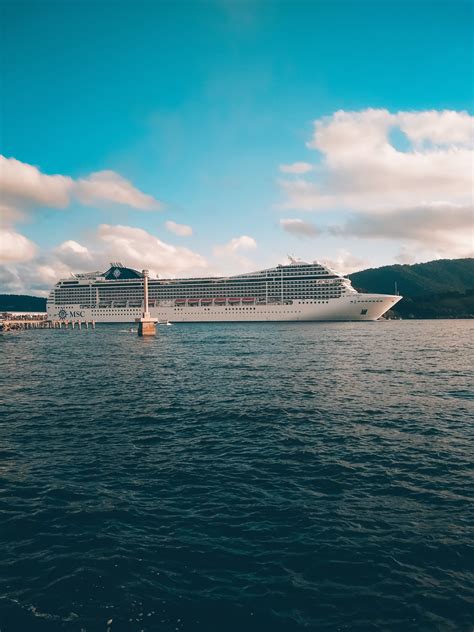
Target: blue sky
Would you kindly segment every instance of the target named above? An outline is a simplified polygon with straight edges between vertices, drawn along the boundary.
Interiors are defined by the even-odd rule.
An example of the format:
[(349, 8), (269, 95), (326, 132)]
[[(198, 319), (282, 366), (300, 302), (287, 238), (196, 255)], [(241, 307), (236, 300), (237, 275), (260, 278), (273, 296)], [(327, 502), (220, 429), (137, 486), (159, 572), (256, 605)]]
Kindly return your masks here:
[[(188, 249), (209, 260), (209, 270), (238, 271), (239, 265), (272, 265), (289, 252), (307, 258), (351, 257), (372, 265), (395, 262), (403, 251), (413, 259), (464, 255), (465, 245), (448, 248), (435, 243), (373, 236), (366, 238), (344, 228), (356, 209), (367, 221), (373, 207), (340, 197), (342, 189), (360, 187), (333, 170), (287, 176), (279, 167), (303, 161), (315, 167), (323, 161), (331, 162), (333, 144), (324, 155), (320, 146), (310, 147), (316, 120), (330, 121), (337, 111), (354, 113), (371, 109), (391, 112), (472, 112), (472, 3), (460, 1), (375, 1), (155, 2), (41, 2), (3, 1), (2, 6), (1, 154), (37, 168), (43, 174), (60, 174), (77, 180), (102, 171), (113, 171), (142, 191), (162, 202), (161, 210), (144, 212), (127, 204), (86, 204), (75, 198), (63, 209), (30, 201), (22, 206), (22, 219), (7, 227), (31, 241), (37, 247), (29, 265), (70, 239), (97, 253), (96, 233), (98, 225), (119, 225), (143, 229), (165, 243)], [(329, 206), (302, 204), (280, 184), (285, 179), (292, 183), (309, 177), (313, 182), (337, 181), (342, 188)], [(242, 236), (250, 236), (257, 245), (243, 249), (232, 265), (213, 259), (212, 250)], [(423, 151), (467, 146), (459, 134), (451, 131), (438, 142), (427, 131)], [(405, 131), (398, 119), (391, 125), (388, 138), (398, 151), (407, 152)], [(388, 212), (418, 208), (427, 198), (419, 189), (412, 200), (392, 201)], [(450, 199), (447, 189), (428, 202), (465, 208), (469, 199)], [(167, 220), (192, 227), (193, 235), (181, 238), (164, 228)], [(12, 256), (5, 264), (19, 279), (28, 263)], [(286, 230), (280, 219), (297, 219), (304, 223), (302, 231)], [(240, 250), (228, 248), (229, 260)], [(307, 223), (317, 229), (304, 231)]]

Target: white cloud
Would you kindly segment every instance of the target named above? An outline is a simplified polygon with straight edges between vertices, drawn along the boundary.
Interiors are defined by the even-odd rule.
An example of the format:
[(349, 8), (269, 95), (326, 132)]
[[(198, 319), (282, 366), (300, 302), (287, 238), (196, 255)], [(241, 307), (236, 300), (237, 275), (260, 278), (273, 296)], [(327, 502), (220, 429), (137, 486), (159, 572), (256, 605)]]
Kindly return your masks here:
[(0, 264), (9, 264), (29, 261), (34, 258), (37, 251), (36, 245), (26, 237), (10, 229), (0, 229)]
[(83, 204), (93, 206), (105, 203), (123, 205), (142, 210), (159, 210), (162, 206), (160, 202), (153, 197), (138, 190), (127, 180), (115, 172), (109, 170), (92, 173), (88, 177), (75, 181), (70, 176), (44, 174), (36, 167), (12, 158), (7, 158), (0, 155), (0, 191), (4, 208), (2, 214), (5, 223), (5, 215), (15, 221), (20, 218), (25, 209), (37, 207), (67, 208), (75, 197)]
[(14, 266), (10, 266), (2, 265), (0, 268), (0, 286), (2, 289), (2, 293), (7, 293), (14, 294), (25, 293), (25, 287), (20, 276), (18, 269)]
[(0, 203), (0, 226), (8, 227), (19, 221), (23, 220), (23, 213), (19, 210), (9, 205)]
[(329, 227), (329, 231), (336, 235), (349, 236), (354, 236), (362, 238), (379, 238), (415, 242), (422, 246), (431, 248), (439, 256), (474, 256), (474, 208), (470, 206), (458, 206), (447, 203), (421, 205), (417, 207), (408, 209), (397, 209), (386, 213), (382, 216), (365, 213), (360, 213), (351, 217), (341, 225)]
[(43, 254), (39, 253), (35, 258), (28, 262), (20, 262), (12, 263), (0, 267), (0, 283), (4, 292), (18, 294), (32, 294), (42, 296), (47, 296), (51, 288), (60, 278), (69, 276), (71, 270), (69, 266), (63, 263), (55, 256), (47, 253)]
[(307, 237), (309, 238), (316, 237), (320, 232), (314, 224), (310, 222), (295, 218), (285, 218), (280, 220), (280, 225), (282, 226), (283, 230), (299, 237)]
[(469, 209), (472, 205), (473, 191), (472, 167), (474, 158), (473, 148), (474, 118), (465, 112), (445, 111), (399, 112), (394, 114), (382, 109), (370, 109), (359, 112), (339, 111), (332, 115), (315, 121), (313, 135), (307, 146), (319, 152), (321, 158), (310, 177), (283, 180), (280, 184), (285, 195), (283, 207), (308, 211), (350, 213), (349, 219), (342, 224), (343, 229), (340, 234), (357, 234), (361, 236), (417, 241), (420, 246), (434, 246), (446, 256), (467, 252), (472, 235), (469, 231)]
[(239, 237), (231, 239), (228, 243), (220, 246), (216, 246), (213, 251), (215, 256), (220, 257), (224, 257), (238, 253), (240, 251), (245, 251), (254, 249), (258, 246), (254, 238), (244, 235)]
[(200, 273), (207, 268), (207, 261), (199, 254), (187, 248), (177, 247), (166, 243), (143, 229), (126, 226), (101, 224), (98, 229), (97, 236), (101, 248), (111, 261), (116, 260), (122, 261), (131, 267), (144, 268), (149, 268), (152, 273), (164, 276), (174, 276)]
[(56, 250), (61, 253), (65, 253), (72, 252), (81, 256), (85, 256), (90, 257), (90, 253), (86, 247), (73, 240), (68, 240), (59, 245)]
[(57, 208), (66, 208), (70, 201), (70, 197), (74, 184), (72, 179), (66, 176), (58, 175), (46, 175), (40, 172), (37, 167), (24, 163), (13, 158), (6, 158), (0, 154), (0, 191), (2, 195), (2, 200), (13, 206), (33, 205), (46, 206)]
[(128, 226), (101, 224), (95, 233), (90, 235), (88, 241), (85, 245), (73, 240), (67, 240), (50, 251), (39, 253), (35, 250), (29, 263), (24, 263), (27, 257), (5, 260), (6, 265), (0, 269), (0, 280), (5, 291), (16, 293), (32, 293), (46, 296), (51, 287), (61, 278), (69, 276), (71, 272), (85, 272), (95, 270), (105, 271), (109, 266), (110, 261), (122, 261), (124, 265), (137, 269), (148, 268), (153, 276), (158, 275), (165, 277), (202, 275), (209, 268), (205, 258), (190, 249), (178, 247), (168, 244), (144, 230)]
[(397, 263), (410, 265), (416, 263), (419, 252), (415, 252), (403, 246), (400, 250), (399, 254), (394, 257)]
[(192, 227), (188, 225), (180, 224), (174, 222), (170, 220), (165, 222), (166, 229), (179, 236), (191, 236), (193, 232)]
[(398, 121), (401, 129), (413, 143), (419, 147), (428, 142), (438, 146), (446, 145), (463, 146), (472, 147), (474, 144), (474, 128), (473, 117), (466, 112), (448, 111), (432, 111), (414, 112), (400, 112), (398, 115)]
[(282, 173), (295, 174), (299, 175), (308, 173), (308, 172), (312, 171), (313, 167), (311, 164), (304, 162), (296, 162), (291, 164), (283, 164), (279, 166), (279, 169)]
[(94, 259), (93, 255), (86, 246), (84, 246), (73, 240), (67, 240), (54, 249), (54, 254), (59, 258), (61, 262), (73, 268), (77, 271), (82, 269), (86, 266), (90, 266)]
[[(466, 147), (470, 139), (463, 112), (456, 134), (445, 132), (442, 138), (463, 138), (463, 142), (453, 143), (446, 147), (426, 147), (422, 150), (410, 147), (408, 151), (399, 151), (390, 143), (389, 133), (403, 125), (414, 127), (413, 122), (418, 115), (423, 123), (426, 113), (405, 113), (391, 114), (385, 110), (366, 110), (361, 112), (336, 112), (332, 117), (325, 117), (315, 122), (313, 138), (308, 145), (322, 153), (322, 161), (315, 173), (316, 177), (310, 180), (283, 181), (283, 187), (287, 196), (286, 207), (310, 210), (326, 210), (332, 208), (360, 209), (380, 212), (395, 207), (410, 207), (418, 204), (446, 200), (462, 204), (471, 199), (472, 191), (472, 151)], [(407, 119), (408, 114), (413, 118)]]
[(137, 189), (127, 180), (115, 172), (110, 170), (106, 170), (90, 174), (87, 178), (78, 180), (75, 186), (75, 194), (82, 203), (91, 206), (103, 203), (108, 203), (124, 205), (141, 210), (158, 210), (162, 208), (161, 203), (151, 196), (141, 192)]
[(364, 269), (370, 266), (370, 262), (353, 255), (345, 249), (341, 249), (336, 252), (336, 257), (332, 259), (323, 259), (322, 262), (323, 263), (339, 273), (345, 274), (349, 274), (356, 271)]
[(247, 235), (234, 238), (225, 244), (213, 247), (213, 254), (218, 260), (214, 270), (220, 275), (240, 273), (250, 271), (256, 267), (254, 262), (245, 254), (252, 251), (257, 248), (257, 243), (255, 239)]

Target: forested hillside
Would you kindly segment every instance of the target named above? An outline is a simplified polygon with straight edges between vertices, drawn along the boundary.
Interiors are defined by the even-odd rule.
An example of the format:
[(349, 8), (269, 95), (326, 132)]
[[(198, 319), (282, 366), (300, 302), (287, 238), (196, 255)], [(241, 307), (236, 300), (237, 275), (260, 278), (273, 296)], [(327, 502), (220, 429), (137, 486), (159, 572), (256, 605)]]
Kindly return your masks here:
[(364, 270), (349, 275), (354, 287), (367, 291), (393, 294), (396, 282), (399, 291), (404, 297), (423, 296), (428, 296), (434, 293), (455, 292), (463, 293), (474, 288), (474, 258), (443, 260), (437, 260), (425, 263), (409, 265), (394, 265)]
[(20, 295), (0, 294), (0, 312), (9, 312), (14, 311), (23, 312), (46, 312), (46, 299), (44, 298), (25, 295)]
[(474, 258), (449, 260), (437, 260), (425, 263), (410, 265), (395, 265), (365, 270), (349, 275), (354, 287), (362, 291), (394, 294), (395, 286), (400, 294), (404, 297), (393, 310), (395, 315), (405, 318), (474, 318)]

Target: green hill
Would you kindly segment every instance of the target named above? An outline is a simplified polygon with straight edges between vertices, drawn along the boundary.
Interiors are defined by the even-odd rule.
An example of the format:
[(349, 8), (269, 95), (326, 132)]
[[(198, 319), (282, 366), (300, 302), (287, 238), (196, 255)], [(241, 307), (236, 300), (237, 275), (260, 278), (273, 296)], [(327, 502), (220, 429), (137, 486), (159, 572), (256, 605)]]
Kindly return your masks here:
[(11, 312), (15, 311), (22, 312), (46, 312), (46, 299), (44, 298), (25, 295), (18, 295), (0, 294), (0, 312)]
[(395, 315), (405, 318), (474, 318), (474, 258), (449, 260), (437, 260), (425, 263), (410, 265), (395, 265), (365, 270), (349, 275), (354, 287), (361, 291), (393, 294), (396, 282), (398, 291), (404, 298), (393, 310)]
[(396, 282), (400, 294), (405, 297), (422, 296), (428, 296), (433, 294), (454, 291), (463, 293), (474, 288), (474, 258), (450, 260), (446, 259), (411, 265), (394, 265), (366, 270), (349, 275), (354, 287), (370, 292), (376, 292), (393, 294)]
[(407, 297), (398, 303), (393, 311), (393, 315), (403, 318), (422, 318), (426, 319), (445, 318), (474, 318), (474, 289), (463, 293), (458, 292), (436, 293), (429, 296), (413, 297)]

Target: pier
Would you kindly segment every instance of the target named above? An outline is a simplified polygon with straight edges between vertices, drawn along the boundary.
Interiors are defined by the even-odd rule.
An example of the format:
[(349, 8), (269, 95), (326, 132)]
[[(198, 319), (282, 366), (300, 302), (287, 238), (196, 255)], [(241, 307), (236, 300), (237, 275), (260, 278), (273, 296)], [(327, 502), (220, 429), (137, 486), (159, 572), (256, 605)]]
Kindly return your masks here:
[(17, 316), (6, 313), (0, 316), (0, 331), (6, 332), (9, 331), (19, 331), (33, 329), (68, 329), (68, 328), (81, 330), (82, 328), (89, 329), (95, 329), (95, 320), (50, 320), (46, 316)]

